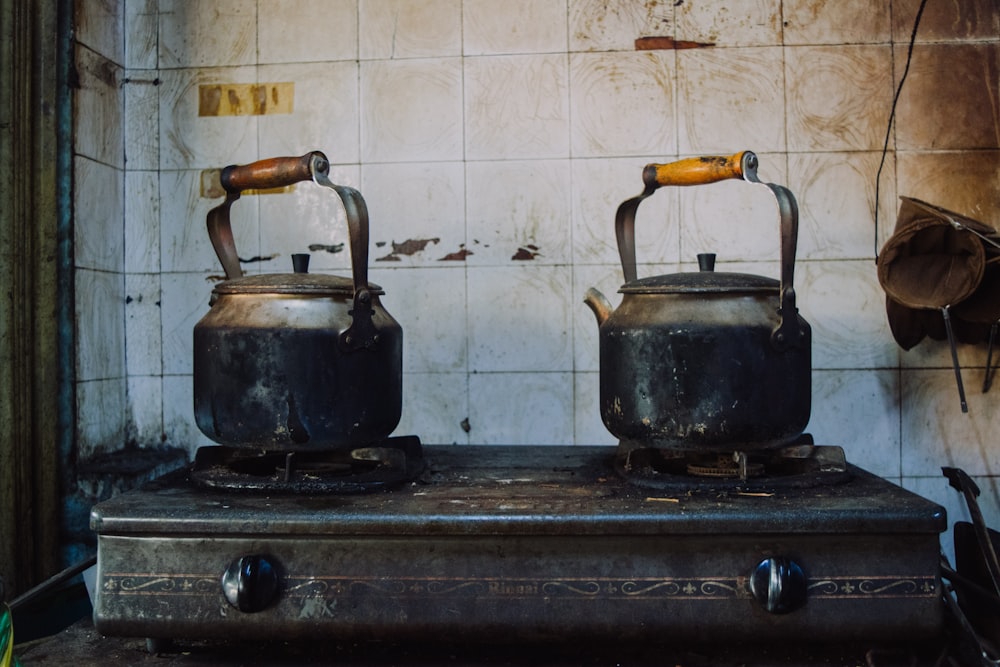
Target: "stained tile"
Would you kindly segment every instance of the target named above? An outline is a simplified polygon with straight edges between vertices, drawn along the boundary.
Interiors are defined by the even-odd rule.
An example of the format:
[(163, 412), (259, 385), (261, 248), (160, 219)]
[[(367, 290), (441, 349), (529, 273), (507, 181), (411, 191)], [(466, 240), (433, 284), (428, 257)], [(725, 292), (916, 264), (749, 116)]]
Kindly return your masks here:
[(468, 268), (469, 368), (475, 373), (495, 371), (520, 372), (572, 371), (571, 319), (569, 314), (571, 274), (568, 266), (540, 266), (472, 267)]
[(569, 112), (566, 56), (552, 55), (522, 55), (473, 58), (465, 58), (465, 155), (467, 160), (569, 157)]
[[(193, 331), (195, 324), (209, 311), (209, 300), (214, 283), (206, 273), (164, 273), (161, 278), (161, 310), (163, 371), (164, 375), (190, 375), (193, 371)], [(172, 395), (168, 395), (166, 384), (164, 388), (165, 420), (166, 418), (166, 407), (172, 400)], [(190, 412), (194, 402), (190, 401), (183, 407)]]
[(394, 435), (417, 435), (424, 445), (468, 444), (469, 436), (463, 428), (463, 423), (468, 419), (468, 376), (464, 373), (403, 373), (403, 409), (400, 423)]
[[(454, 264), (461, 266), (466, 243), (466, 190), (463, 163), (459, 162), (414, 163), (365, 165), (362, 169), (362, 192), (366, 197), (371, 224), (372, 248), (372, 263), (386, 267), (435, 266)], [(443, 260), (450, 255), (454, 260)]]
[(675, 154), (677, 150), (676, 121), (674, 110), (674, 90), (675, 58), (673, 52), (665, 51), (636, 53), (612, 53), (576, 54), (570, 57), (570, 102), (572, 111), (571, 128), (572, 153), (574, 157)]
[[(1000, 32), (1000, 5), (993, 0), (955, 0), (947, 3), (927, 2), (921, 15), (916, 37), (917, 42), (996, 40)], [(895, 42), (907, 43), (911, 36), (921, 0), (895, 0), (892, 4), (893, 32)]]
[(76, 456), (82, 461), (99, 454), (106, 453), (119, 449), (125, 444), (126, 426), (126, 412), (123, 408), (126, 404), (126, 380), (122, 377), (109, 379), (76, 382)]
[(883, 147), (893, 94), (891, 55), (889, 46), (825, 46), (785, 48), (788, 146), (790, 151), (820, 150), (827, 151), (850, 150), (879, 150)]
[(75, 312), (76, 322), (76, 377), (79, 381), (102, 380), (125, 377), (124, 275), (120, 274), (78, 269), (74, 275), (76, 298)]
[(81, 157), (75, 157), (74, 162), (75, 181), (74, 186), (74, 246), (76, 267), (115, 272), (120, 272), (124, 269), (123, 234), (124, 204), (124, 175), (121, 170)]
[(128, 272), (155, 273), (160, 272), (160, 202), (158, 173), (151, 171), (129, 171), (125, 173), (124, 240), (125, 247), (124, 258), (124, 270)]
[(466, 165), (467, 224), (470, 254), (466, 262), (471, 266), (491, 265), (495, 266), (521, 262), (536, 264), (565, 264), (570, 258), (572, 249), (569, 213), (570, 177), (568, 160), (541, 160), (517, 161), (473, 162)]
[(150, 70), (130, 70), (125, 73), (122, 89), (124, 100), (123, 128), (124, 132), (124, 158), (128, 169), (155, 170), (159, 168), (159, 134), (156, 129), (159, 103), (159, 72)]
[(163, 379), (160, 375), (154, 376), (130, 376), (127, 381), (128, 399), (128, 417), (126, 425), (126, 437), (129, 442), (134, 442), (140, 446), (153, 447), (160, 446), (164, 433), (163, 425), (162, 390)]
[(75, 51), (75, 63), (79, 86), (75, 90), (73, 99), (74, 153), (119, 168), (124, 167), (123, 95), (121, 89), (123, 70), (121, 66), (77, 44)]
[[(621, 266), (615, 231), (616, 212), (621, 203), (641, 193), (644, 189), (642, 174), (645, 164), (652, 162), (671, 162), (675, 156), (661, 156), (657, 158), (629, 158), (572, 160), (573, 260), (575, 264), (611, 264)], [(642, 202), (636, 212), (636, 254), (638, 263), (679, 261), (680, 222), (678, 208), (678, 188), (663, 188)]]
[[(900, 92), (895, 121), (897, 149), (997, 149), (1000, 133), (1000, 42), (976, 44), (932, 44), (915, 46), (907, 77)], [(906, 57), (906, 47), (897, 45), (895, 53), (896, 69), (901, 70)], [(896, 75), (897, 82), (901, 74), (900, 70)]]
[(891, 152), (887, 157), (880, 180), (878, 234), (876, 238), (874, 211), (875, 185), (881, 154), (876, 152), (824, 153), (789, 154), (788, 186), (797, 200), (799, 214), (798, 259), (872, 259), (892, 233), (896, 218), (895, 163)]
[(74, 36), (77, 42), (84, 45), (120, 66), (124, 64), (124, 50), (125, 38), (122, 27), (125, 8), (123, 0), (76, 0), (74, 16)]
[(971, 475), (1000, 475), (1000, 459), (996, 456), (995, 435), (1000, 424), (1000, 413), (994, 396), (973, 390), (966, 392), (969, 410), (967, 414), (961, 413), (954, 373), (949, 369), (925, 370), (906, 370), (901, 373), (901, 402), (904, 407), (902, 418), (902, 472), (903, 476), (938, 475), (942, 466), (960, 467)]
[(124, 0), (124, 64), (127, 69), (147, 69), (151, 70), (157, 68), (158, 20), (158, 0)]
[(571, 444), (573, 427), (573, 386), (571, 373), (477, 373), (469, 376), (469, 443), (492, 445), (560, 445)]
[(462, 0), (424, 0), (420, 3), (409, 0), (359, 0), (359, 18), (360, 34), (364, 36), (359, 45), (361, 59), (387, 59), (456, 56), (461, 55), (462, 43)]
[(839, 2), (816, 2), (812, 0), (783, 0), (781, 10), (784, 44), (789, 45), (884, 43), (889, 41), (891, 33), (890, 17), (895, 14), (898, 2), (894, 2), (890, 13), (890, 3), (867, 0), (843, 0)]
[(641, 37), (659, 36), (674, 37), (674, 25), (675, 3), (637, 3), (630, 0), (570, 0), (568, 4), (569, 52), (586, 51), (632, 51), (635, 47), (635, 40)]
[(311, 150), (323, 150), (333, 163), (344, 164), (358, 163), (359, 157), (358, 65), (354, 62), (334, 62), (319, 64), (260, 66), (258, 75), (262, 81), (294, 83), (295, 94), (292, 114), (263, 115), (258, 119), (259, 137), (259, 153), (262, 158), (279, 156), (302, 155)]
[(208, 3), (186, 0), (159, 0), (159, 66), (164, 69), (248, 65), (254, 63), (257, 55), (257, 0), (220, 0)]
[(258, 58), (260, 63), (321, 62), (356, 60), (358, 52), (358, 13), (356, 0), (270, 0), (257, 5)]
[(456, 160), (462, 157), (462, 60), (456, 58), (389, 61), (366, 61), (361, 64), (361, 153), (364, 162)]
[(618, 441), (607, 429), (601, 420), (599, 399), (600, 378), (599, 373), (591, 372), (582, 373), (577, 371), (573, 376), (574, 386), (574, 439), (573, 444), (582, 445), (617, 445)]
[(161, 278), (159, 274), (125, 274), (125, 356), (128, 375), (159, 376), (163, 373), (161, 339), (162, 333), (160, 287)]
[(462, 7), (464, 46), (464, 55), (548, 53), (565, 51), (567, 46), (567, 3), (563, 0), (508, 0), (502, 4), (489, 0), (464, 0)]
[(900, 440), (899, 436), (900, 414), (898, 373), (893, 370), (814, 370), (812, 374), (812, 409), (807, 431), (813, 435), (817, 444), (843, 446), (848, 461), (880, 476), (898, 479), (900, 475)]
[(680, 51), (677, 55), (678, 65), (679, 152), (683, 155), (698, 154), (732, 153), (740, 149), (751, 139), (754, 144), (753, 149), (759, 152), (781, 152), (785, 150), (785, 125), (782, 62), (782, 50), (778, 48), (735, 48), (731, 49), (700, 49)]
[(797, 305), (801, 315), (812, 325), (812, 364), (814, 369), (872, 369), (897, 367), (898, 361), (897, 347), (889, 331), (884, 312), (884, 293), (878, 283), (874, 264), (869, 261), (852, 261), (801, 262), (796, 268)]
[[(160, 202), (160, 235), (161, 267), (164, 272), (191, 271), (211, 271), (219, 275), (223, 273), (221, 264), (212, 246), (206, 225), (208, 211), (223, 202), (222, 198), (210, 199), (201, 196), (201, 174), (197, 171), (162, 171), (159, 180)], [(249, 258), (260, 255), (257, 197), (246, 196), (234, 203), (230, 210), (231, 224), (238, 254), (242, 258)]]
[(258, 116), (199, 116), (199, 86), (234, 83), (255, 83), (257, 79), (256, 67), (240, 68), (160, 70), (161, 83), (159, 87), (159, 128), (160, 168), (166, 170), (219, 168), (231, 164), (245, 164), (258, 159)]
[(406, 373), (449, 373), (464, 372), (468, 369), (465, 266), (448, 266), (431, 268), (377, 268), (370, 273), (372, 281), (382, 286), (386, 293), (381, 299), (384, 307), (403, 328), (403, 368)]
[[(1000, 150), (981, 151), (917, 152), (897, 152), (898, 192), (900, 196), (915, 197), (980, 221), (1000, 229), (1000, 209), (994, 204), (1000, 200)], [(889, 224), (895, 225), (896, 217), (894, 213)], [(893, 209), (898, 212), (898, 201)]]
[(735, 4), (721, 0), (700, 1), (676, 4), (676, 38), (684, 40), (726, 46), (771, 46), (781, 44), (781, 0), (757, 0)]

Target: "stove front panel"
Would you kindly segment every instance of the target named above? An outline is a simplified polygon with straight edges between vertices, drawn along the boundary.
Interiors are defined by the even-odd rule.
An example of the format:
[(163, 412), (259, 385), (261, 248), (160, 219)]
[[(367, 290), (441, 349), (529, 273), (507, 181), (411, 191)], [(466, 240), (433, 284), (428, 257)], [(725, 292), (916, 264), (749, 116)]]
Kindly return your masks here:
[[(760, 640), (813, 641), (927, 639), (939, 633), (942, 626), (937, 534), (884, 535), (656, 535), (404, 536), (304, 537), (99, 535), (98, 590), (93, 620), (103, 634), (160, 638), (343, 639), (355, 638), (533, 640), (583, 638), (701, 641)], [(770, 557), (804, 574), (800, 587), (772, 573), (771, 580), (750, 585), (755, 568)], [(252, 556), (241, 580), (233, 583), (231, 564)], [(764, 605), (784, 597), (791, 601), (787, 613), (768, 612)], [(227, 601), (223, 580), (228, 579), (230, 599), (239, 587), (238, 606)]]

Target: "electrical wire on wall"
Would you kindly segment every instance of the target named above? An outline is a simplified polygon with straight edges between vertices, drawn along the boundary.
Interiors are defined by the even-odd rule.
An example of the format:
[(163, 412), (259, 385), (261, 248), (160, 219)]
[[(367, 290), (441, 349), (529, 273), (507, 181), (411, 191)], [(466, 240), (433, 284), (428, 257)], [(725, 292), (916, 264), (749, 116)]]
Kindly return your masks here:
[(891, 108), (879, 167), (876, 174), (874, 214), (874, 255), (877, 263), (879, 250), (878, 243), (878, 218), (880, 198), (880, 180), (886, 157), (888, 145), (892, 130), (898, 100), (910, 66), (915, 41), (919, 25), (927, 0), (921, 0), (915, 18), (909, 42), (905, 66), (894, 96)]

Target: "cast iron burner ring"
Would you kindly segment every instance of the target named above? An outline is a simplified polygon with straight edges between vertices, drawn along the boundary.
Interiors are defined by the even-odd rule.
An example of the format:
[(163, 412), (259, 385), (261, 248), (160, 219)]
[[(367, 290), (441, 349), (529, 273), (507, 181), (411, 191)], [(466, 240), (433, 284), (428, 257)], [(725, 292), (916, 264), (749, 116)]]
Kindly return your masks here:
[(320, 494), (351, 494), (392, 488), (417, 478), (425, 470), (420, 440), (415, 436), (401, 436), (347, 450), (285, 451), (250, 450), (220, 446), (201, 447), (196, 453), (191, 478), (202, 487), (220, 490), (275, 493)]

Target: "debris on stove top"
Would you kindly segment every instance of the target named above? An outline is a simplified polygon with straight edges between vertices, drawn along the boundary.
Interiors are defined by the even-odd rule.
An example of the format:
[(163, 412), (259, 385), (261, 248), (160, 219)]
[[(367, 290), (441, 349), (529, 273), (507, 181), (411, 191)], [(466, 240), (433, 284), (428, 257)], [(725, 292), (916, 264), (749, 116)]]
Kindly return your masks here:
[(391, 489), (414, 480), (423, 472), (425, 465), (421, 444), (417, 436), (399, 436), (349, 450), (272, 451), (214, 446), (198, 448), (190, 476), (195, 483), (205, 488), (236, 491), (303, 494), (349, 494)]

